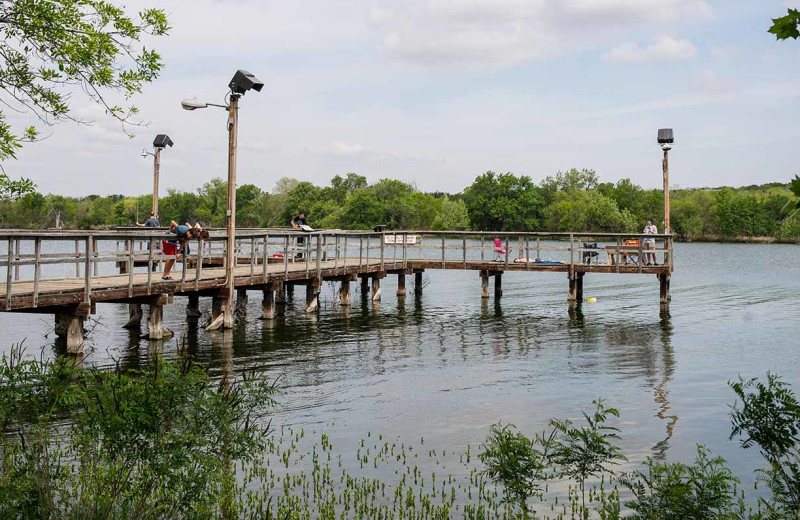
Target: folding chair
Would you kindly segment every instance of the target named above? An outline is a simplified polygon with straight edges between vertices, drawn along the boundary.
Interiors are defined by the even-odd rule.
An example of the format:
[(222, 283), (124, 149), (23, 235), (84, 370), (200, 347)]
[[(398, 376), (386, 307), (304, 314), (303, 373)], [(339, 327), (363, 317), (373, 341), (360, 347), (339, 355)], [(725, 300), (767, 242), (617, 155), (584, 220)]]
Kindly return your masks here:
[(503, 245), (500, 237), (497, 238), (494, 238), (494, 244), (495, 248), (494, 250), (495, 256), (494, 261), (505, 261), (505, 257), (508, 252), (507, 250), (503, 248)]
[[(623, 252), (621, 256), (622, 256), (623, 263), (628, 264), (630, 259), (631, 263), (638, 264), (639, 262), (639, 252)], [(625, 246), (640, 247), (640, 240), (625, 240)]]
[[(591, 264), (592, 259), (594, 258), (596, 259), (599, 255), (599, 252), (591, 251), (582, 251), (582, 261), (586, 264)], [(584, 249), (598, 249), (597, 243), (584, 243), (582, 244)], [(595, 263), (598, 261), (595, 259)]]

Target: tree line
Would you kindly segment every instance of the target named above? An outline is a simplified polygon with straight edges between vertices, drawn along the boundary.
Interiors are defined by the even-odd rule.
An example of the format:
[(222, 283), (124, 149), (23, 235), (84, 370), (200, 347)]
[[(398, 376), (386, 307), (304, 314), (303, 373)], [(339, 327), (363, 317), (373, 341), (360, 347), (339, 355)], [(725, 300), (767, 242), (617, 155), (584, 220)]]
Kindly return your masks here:
[[(612, 232), (640, 232), (648, 218), (663, 228), (663, 192), (659, 189), (645, 189), (628, 179), (601, 183), (596, 171), (587, 169), (573, 169), (558, 172), (537, 183), (528, 176), (490, 171), (480, 175), (459, 194), (421, 192), (411, 183), (393, 179), (382, 179), (370, 185), (364, 176), (353, 173), (334, 176), (327, 187), (291, 178), (281, 178), (270, 191), (252, 184), (237, 186), (237, 227), (283, 227), (300, 211), (305, 211), (310, 225), (315, 228), (369, 229), (382, 224), (394, 229), (441, 230)], [(788, 184), (775, 183), (737, 188), (676, 189), (671, 192), (671, 230), (684, 239), (694, 240), (748, 237), (772, 237), (785, 241), (800, 241), (800, 218), (795, 208), (800, 193), (800, 182)], [(7, 228), (52, 228), (83, 229), (133, 225), (146, 219), (152, 204), (152, 195), (130, 196), (121, 195), (72, 197), (30, 192), (0, 199), (0, 226)], [(227, 183), (216, 177), (195, 191), (170, 190), (159, 201), (160, 221), (200, 222), (208, 226), (225, 226)]]

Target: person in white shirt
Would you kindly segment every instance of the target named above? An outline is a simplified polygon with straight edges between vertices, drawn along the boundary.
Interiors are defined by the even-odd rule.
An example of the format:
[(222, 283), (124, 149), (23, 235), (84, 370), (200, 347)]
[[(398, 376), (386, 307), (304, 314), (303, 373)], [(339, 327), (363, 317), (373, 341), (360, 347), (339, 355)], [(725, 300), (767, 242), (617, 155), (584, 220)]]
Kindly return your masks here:
[[(647, 235), (654, 235), (658, 234), (657, 228), (649, 218), (645, 227), (643, 233)], [(656, 259), (656, 254), (653, 252), (645, 253), (644, 265), (658, 265)], [(644, 250), (655, 250), (655, 238), (646, 237), (643, 241)]]

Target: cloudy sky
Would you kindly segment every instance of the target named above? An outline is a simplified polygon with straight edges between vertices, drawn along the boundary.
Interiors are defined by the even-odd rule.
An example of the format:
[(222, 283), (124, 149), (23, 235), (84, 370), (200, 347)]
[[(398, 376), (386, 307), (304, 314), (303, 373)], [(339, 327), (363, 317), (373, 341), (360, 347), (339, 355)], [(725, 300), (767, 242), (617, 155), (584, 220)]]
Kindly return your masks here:
[[(152, 161), (139, 157), (156, 133), (169, 133), (176, 145), (162, 155), (162, 188), (192, 190), (211, 178), (226, 176), (226, 115), (220, 108), (188, 112), (179, 107), (183, 97), (221, 103), (233, 71), (247, 68), (265, 82), (264, 90), (244, 96), (240, 110), (239, 181), (271, 189), (283, 175), (325, 184), (335, 173), (358, 172), (373, 181), (386, 177), (412, 181), (422, 190), (459, 191), (485, 170), (529, 175), (536, 181), (563, 168), (594, 168), (605, 181), (628, 177), (649, 188), (660, 184), (660, 151), (654, 143), (658, 127), (674, 127), (677, 142), (671, 156), (672, 181), (680, 186), (742, 185), (788, 179), (799, 172), (797, 152), (800, 147), (800, 41), (777, 42), (766, 32), (771, 20), (798, 3), (781, 0), (304, 0), (162, 0), (173, 27), (170, 36), (145, 42), (162, 53), (166, 67), (160, 79), (134, 100), (149, 126), (136, 129), (133, 140), (96, 108), (74, 98), (75, 114), (95, 121), (91, 127), (65, 123), (46, 130), (50, 138), (25, 147), (18, 162), (5, 165), (9, 174), (33, 178), (41, 191), (73, 195), (121, 193), (138, 194), (151, 190)], [(127, 2), (129, 11), (154, 3)]]

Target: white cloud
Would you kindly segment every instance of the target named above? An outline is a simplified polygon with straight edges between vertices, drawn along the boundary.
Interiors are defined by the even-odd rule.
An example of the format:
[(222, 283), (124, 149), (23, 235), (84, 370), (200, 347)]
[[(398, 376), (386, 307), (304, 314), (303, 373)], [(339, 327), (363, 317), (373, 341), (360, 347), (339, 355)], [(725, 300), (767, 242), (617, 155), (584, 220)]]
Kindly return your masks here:
[(650, 22), (665, 22), (711, 19), (712, 11), (706, 0), (410, 0), (402, 8), (376, 7), (369, 12), (369, 20), (382, 34), (381, 49), (386, 56), (424, 65), (467, 64), (481, 68), (497, 68), (593, 48), (613, 31)]
[(333, 146), (334, 153), (341, 155), (355, 155), (360, 154), (366, 151), (366, 149), (363, 145), (356, 143), (352, 143), (335, 142)]
[(678, 40), (671, 37), (662, 37), (645, 48), (634, 42), (627, 42), (602, 55), (602, 61), (617, 63), (624, 62), (631, 63), (638, 63), (656, 61), (683, 61), (696, 59), (698, 52), (696, 46), (688, 40)]

